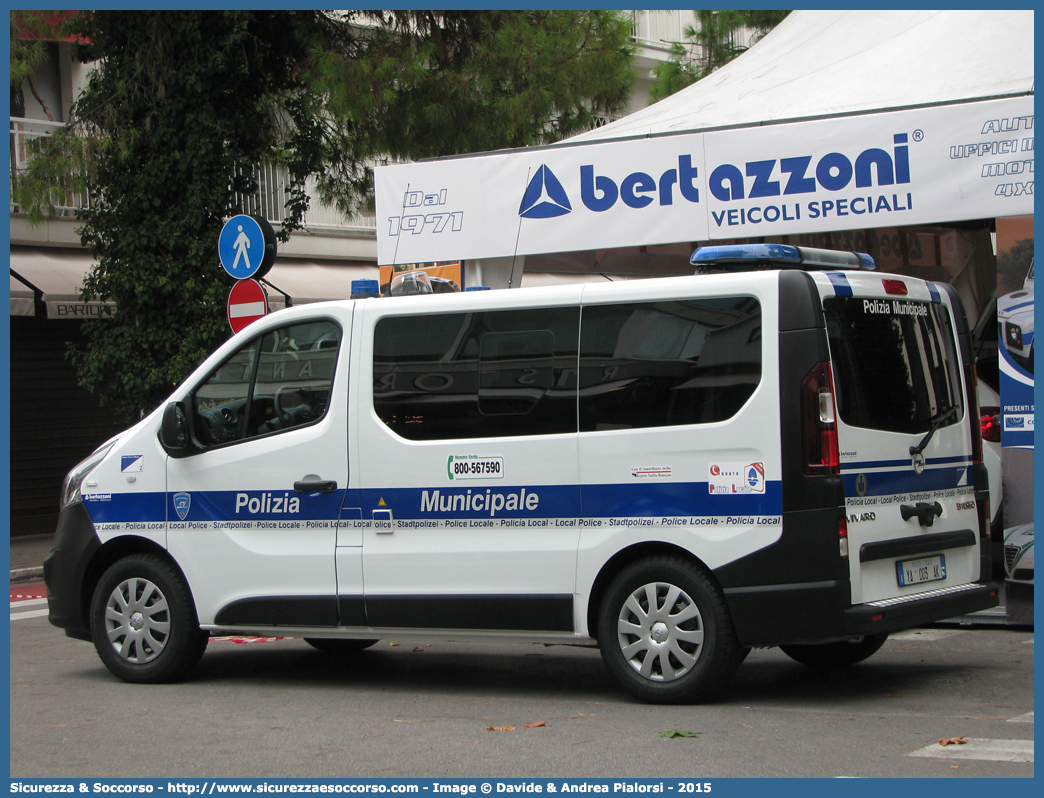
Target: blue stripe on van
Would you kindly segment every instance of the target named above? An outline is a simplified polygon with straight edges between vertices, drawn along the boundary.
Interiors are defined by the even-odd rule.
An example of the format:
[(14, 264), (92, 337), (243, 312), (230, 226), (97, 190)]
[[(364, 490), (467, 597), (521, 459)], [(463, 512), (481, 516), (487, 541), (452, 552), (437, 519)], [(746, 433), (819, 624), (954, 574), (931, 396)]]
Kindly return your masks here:
[[(866, 469), (903, 468), (912, 469), (911, 458), (902, 459), (873, 461), (867, 461), (852, 463), (842, 463), (840, 469), (844, 472), (868, 470)], [(960, 455), (948, 457), (926, 459), (926, 469), (948, 464), (968, 464), (972, 463), (971, 455)]]
[(751, 515), (778, 515), (782, 513), (782, 482), (766, 480), (764, 493), (730, 494), (710, 494), (708, 482), (650, 484), (618, 484), (586, 485), (582, 487), (584, 517), (621, 517)]
[(503, 485), (444, 486), (421, 488), (370, 488), (303, 494), (291, 490), (193, 491), (185, 518), (179, 518), (174, 501), (175, 493), (107, 494), (91, 497), (84, 503), (94, 523), (307, 521), (336, 519), (339, 514), (350, 517), (374, 518), (373, 511), (390, 511), (394, 519), (485, 519), (645, 517), (670, 516), (780, 515), (782, 511), (782, 482), (766, 480), (763, 493), (711, 494), (708, 482), (675, 482), (628, 484), (507, 486)]
[(345, 490), (306, 494), (290, 490), (212, 491), (190, 491), (187, 512), (184, 519), (179, 517), (174, 500), (175, 493), (154, 493), (138, 494), (124, 493), (91, 495), (85, 498), (85, 506), (93, 523), (170, 522), (307, 520), (337, 519), (345, 492)]
[(928, 282), (927, 284), (932, 302), (937, 304), (941, 303), (941, 295), (936, 285), (932, 282)]
[(853, 296), (853, 290), (846, 274), (838, 271), (827, 271), (825, 274), (834, 287), (836, 296)]
[[(866, 495), (873, 496), (914, 493), (963, 487), (974, 488), (972, 468), (962, 466), (927, 469), (918, 476), (907, 464), (907, 468), (901, 471), (862, 471), (858, 473), (844, 473), (842, 477), (846, 496)], [(865, 490), (860, 493), (857, 489), (857, 481), (861, 476), (865, 477), (866, 483)]]
[(92, 522), (97, 523), (144, 522), (161, 522), (166, 520), (165, 506), (166, 494), (161, 492), (142, 493), (89, 494), (84, 497), (84, 503)]
[[(358, 490), (364, 519), (370, 519), (372, 510), (389, 509), (396, 519), (566, 518), (746, 515), (778, 515), (782, 513), (782, 482), (767, 481), (764, 494), (711, 495), (707, 482), (647, 484), (606, 484), (575, 486), (476, 486), (469, 488), (446, 486), (423, 488), (363, 489)], [(474, 509), (471, 503), (478, 499), (479, 510)]]

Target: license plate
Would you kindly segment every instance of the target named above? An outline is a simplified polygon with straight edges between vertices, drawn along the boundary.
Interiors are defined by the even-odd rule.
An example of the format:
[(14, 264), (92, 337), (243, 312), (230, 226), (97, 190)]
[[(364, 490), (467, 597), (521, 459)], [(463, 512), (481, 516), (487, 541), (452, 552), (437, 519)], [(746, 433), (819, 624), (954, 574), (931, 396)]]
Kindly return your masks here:
[(896, 563), (899, 586), (906, 586), (944, 580), (946, 576), (945, 556), (941, 554), (923, 559), (900, 561)]

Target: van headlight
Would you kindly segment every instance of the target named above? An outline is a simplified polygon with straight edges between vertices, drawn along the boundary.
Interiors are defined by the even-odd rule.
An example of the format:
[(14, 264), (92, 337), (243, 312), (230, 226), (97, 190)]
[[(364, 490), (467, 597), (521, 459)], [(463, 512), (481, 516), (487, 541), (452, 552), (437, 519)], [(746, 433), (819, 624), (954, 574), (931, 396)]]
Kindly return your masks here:
[(85, 478), (101, 461), (108, 453), (116, 442), (112, 441), (96, 449), (92, 454), (73, 468), (64, 479), (61, 496), (60, 509), (64, 510), (69, 505), (82, 499), (81, 486)]

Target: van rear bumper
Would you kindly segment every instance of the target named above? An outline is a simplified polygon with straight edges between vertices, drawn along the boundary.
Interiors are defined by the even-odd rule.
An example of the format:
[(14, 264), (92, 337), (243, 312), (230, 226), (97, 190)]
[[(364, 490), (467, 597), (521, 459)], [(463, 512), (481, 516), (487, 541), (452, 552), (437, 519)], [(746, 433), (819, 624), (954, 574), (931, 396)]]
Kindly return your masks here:
[(845, 611), (843, 617), (843, 627), (846, 634), (859, 635), (887, 633), (925, 624), (962, 616), (998, 606), (999, 600), (999, 586), (991, 582), (975, 582), (857, 605)]
[(997, 606), (999, 602), (999, 586), (990, 582), (977, 582), (937, 589), (895, 598), (855, 605), (851, 605), (850, 586), (846, 579), (821, 582), (734, 588), (725, 588), (724, 593), (740, 644), (750, 647), (777, 646), (783, 644), (815, 644), (870, 634), (887, 633), (958, 617)]

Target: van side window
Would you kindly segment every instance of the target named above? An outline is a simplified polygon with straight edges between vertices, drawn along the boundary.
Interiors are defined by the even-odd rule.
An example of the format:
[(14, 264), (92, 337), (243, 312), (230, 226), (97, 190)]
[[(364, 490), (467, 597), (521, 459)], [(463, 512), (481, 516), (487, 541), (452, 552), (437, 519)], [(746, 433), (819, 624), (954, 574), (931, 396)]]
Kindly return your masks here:
[(579, 427), (581, 432), (719, 422), (734, 416), (757, 388), (761, 378), (761, 309), (757, 300), (750, 297), (588, 306), (583, 311), (580, 356), (579, 401)]
[(317, 420), (326, 414), (341, 335), (340, 327), (331, 321), (316, 321), (272, 330), (246, 344), (221, 365), (199, 386), (191, 397), (192, 429), (198, 441), (206, 446), (220, 445), (300, 426)]
[(379, 321), (374, 331), (374, 409), (383, 422), (399, 435), (411, 440), (460, 439), (576, 432), (576, 372), (580, 308), (572, 307), (388, 317)]

